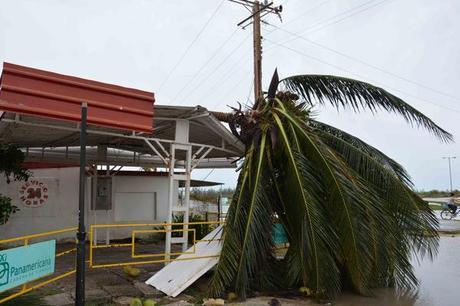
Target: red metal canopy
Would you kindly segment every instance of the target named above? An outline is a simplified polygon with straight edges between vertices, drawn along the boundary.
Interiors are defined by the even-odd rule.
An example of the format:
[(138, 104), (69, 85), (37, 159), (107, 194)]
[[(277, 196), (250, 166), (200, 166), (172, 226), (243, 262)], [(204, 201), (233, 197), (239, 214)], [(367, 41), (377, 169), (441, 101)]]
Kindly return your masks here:
[(80, 121), (81, 104), (85, 101), (88, 105), (88, 123), (98, 125), (128, 130), (152, 133), (153, 129), (153, 115), (154, 93), (94, 81), (55, 73), (8, 63), (4, 63), (0, 83), (0, 110), (51, 118), (75, 121)]

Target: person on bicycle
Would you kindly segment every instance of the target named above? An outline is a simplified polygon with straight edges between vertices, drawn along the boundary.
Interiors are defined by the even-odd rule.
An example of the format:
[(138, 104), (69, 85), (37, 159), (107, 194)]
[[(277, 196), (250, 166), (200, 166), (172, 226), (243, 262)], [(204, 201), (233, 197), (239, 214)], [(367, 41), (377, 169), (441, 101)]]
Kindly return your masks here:
[(455, 194), (454, 193), (450, 193), (450, 195), (449, 199), (446, 204), (447, 204), (447, 205), (452, 212), (452, 214), (455, 214), (457, 210), (457, 204), (456, 206), (454, 198)]

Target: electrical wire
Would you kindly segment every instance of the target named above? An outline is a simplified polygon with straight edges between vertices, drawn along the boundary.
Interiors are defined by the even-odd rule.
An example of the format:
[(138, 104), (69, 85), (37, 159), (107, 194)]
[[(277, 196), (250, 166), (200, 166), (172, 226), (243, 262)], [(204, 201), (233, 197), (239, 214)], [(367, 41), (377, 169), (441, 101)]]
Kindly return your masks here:
[(329, 66), (360, 78), (368, 80), (376, 84), (380, 84), (385, 87), (391, 90), (396, 91), (408, 96), (424, 102), (431, 104), (440, 108), (447, 109), (454, 112), (460, 113), (460, 110), (456, 109), (446, 106), (434, 103), (428, 100), (419, 97), (412, 94), (393, 87), (387, 85), (383, 83), (366, 77), (339, 66), (335, 64), (330, 63), (322, 59), (312, 56), (301, 51), (273, 41), (265, 39), (278, 46), (289, 50), (300, 55), (320, 63)]
[[(343, 21), (353, 16), (366, 11), (388, 1), (395, 1), (393, 0), (383, 0), (372, 5), (365, 7), (376, 0), (371, 0), (357, 6), (351, 8), (333, 16), (325, 19), (316, 23), (300, 32), (301, 35), (306, 33), (310, 34), (321, 30), (325, 28)], [(338, 20), (333, 19), (346, 14), (350, 12), (352, 13)], [(284, 44), (295, 40), (299, 38), (294, 38), (281, 42)], [(324, 25), (318, 28), (315, 27), (322, 25), (323, 23)], [(356, 11), (358, 9), (364, 7), (363, 9)]]
[(215, 168), (214, 168), (212, 169), (211, 169), (209, 173), (201, 180), (203, 181), (205, 180), (214, 172)]
[(185, 57), (191, 49), (192, 47), (200, 37), (219, 10), (225, 1), (226, 0), (222, 0), (218, 5), (212, 14), (208, 19), (201, 29), (194, 38), (185, 50), (179, 59), (173, 67), (169, 72), (166, 77), (160, 85), (158, 89), (158, 90), (162, 89), (162, 88), (170, 78), (177, 68), (182, 62)]
[[(314, 6), (310, 8), (306, 11), (287, 21), (282, 24), (286, 25), (289, 24), (310, 13), (315, 10), (331, 1), (332, 0), (325, 0)], [(375, 0), (371, 0), (373, 1)]]
[[(215, 51), (208, 59), (196, 72), (190, 80), (181, 88), (173, 99), (172, 98), (171, 104), (175, 103), (174, 102), (180, 95), (189, 85), (193, 83), (193, 82), (200, 74), (204, 69), (219, 53), (224, 47), (233, 37), (236, 33), (238, 29), (239, 28), (235, 28), (235, 29), (231, 34)], [(181, 104), (181, 101), (178, 103)]]
[(246, 109), (251, 101), (252, 102), (250, 99), (251, 94), (253, 90), (254, 82), (254, 78), (251, 83), (251, 85), (249, 89), (249, 90), (245, 104)]
[[(360, 10), (355, 11), (347, 15), (342, 18), (325, 24), (319, 28), (314, 29), (308, 29), (300, 33), (302, 34), (316, 32), (321, 30), (327, 27), (334, 25), (343, 21), (351, 17), (369, 10), (389, 1), (395, 1), (393, 0), (383, 0), (381, 1), (373, 4), (363, 8)], [(357, 9), (366, 5), (374, 1), (370, 1), (356, 7), (354, 8)], [(336, 17), (346, 13), (345, 11), (344, 13), (340, 14), (339, 13)]]
[(305, 37), (289, 31), (278, 26), (267, 23), (267, 24), (280, 30), (286, 33), (296, 37), (308, 43), (346, 58), (371, 68), (388, 75), (425, 89), (444, 96), (455, 100), (460, 101), (460, 98), (454, 96), (448, 93), (443, 92), (439, 90), (399, 75), (395, 73), (389, 71), (385, 69), (369, 63), (360, 59), (347, 54), (329, 47), (312, 40)]
[(245, 73), (246, 71), (245, 77), (241, 78), (239, 78), (235, 84), (227, 89), (224, 93), (213, 102), (210, 106), (212, 106), (214, 105), (221, 100), (226, 98), (231, 92), (235, 91), (235, 89), (246, 83), (247, 75), (248, 77), (249, 73), (248, 74), (246, 70)]
[[(216, 80), (207, 92), (202, 95), (201, 95), (199, 100), (203, 100), (206, 95), (210, 92), (214, 92), (214, 91), (217, 87), (226, 83), (230, 78), (235, 70), (240, 67), (241, 64), (244, 63), (248, 62), (250, 60), (249, 55), (246, 53), (239, 58), (237, 60), (223, 75), (221, 78)], [(217, 102), (215, 102), (211, 105), (213, 105)]]
[(203, 79), (190, 91), (185, 96), (189, 97), (196, 92), (196, 90), (200, 88), (210, 77), (214, 75), (225, 62), (234, 55), (237, 50), (241, 48), (246, 41), (250, 36), (249, 32), (248, 35), (224, 57), (224, 59), (217, 64), (213, 69), (211, 73), (210, 73)]

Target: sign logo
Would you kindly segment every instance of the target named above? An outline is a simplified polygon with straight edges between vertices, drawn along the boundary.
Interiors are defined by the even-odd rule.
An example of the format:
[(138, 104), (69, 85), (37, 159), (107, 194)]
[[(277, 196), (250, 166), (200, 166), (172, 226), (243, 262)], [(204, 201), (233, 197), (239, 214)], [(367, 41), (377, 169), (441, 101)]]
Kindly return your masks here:
[(7, 258), (6, 254), (1, 254), (0, 257), (0, 287), (8, 284), (9, 282), (9, 272), (10, 268), (9, 263), (5, 260), (7, 260)]
[(1, 251), (0, 252), (0, 292), (16, 287), (28, 282), (53, 273), (55, 268), (55, 251), (56, 241), (54, 240), (47, 241)]
[(48, 199), (48, 188), (46, 184), (40, 181), (36, 180), (32, 180), (25, 183), (20, 187), (19, 192), (19, 197), (24, 206), (33, 208), (40, 207), (44, 205)]

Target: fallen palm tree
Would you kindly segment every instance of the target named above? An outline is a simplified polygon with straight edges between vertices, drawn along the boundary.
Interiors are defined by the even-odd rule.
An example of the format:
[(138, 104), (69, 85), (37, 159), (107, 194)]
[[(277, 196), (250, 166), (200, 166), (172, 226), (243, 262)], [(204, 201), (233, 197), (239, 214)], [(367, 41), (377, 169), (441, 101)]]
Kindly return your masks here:
[[(220, 120), (229, 123), (232, 132), (246, 144), (246, 152), (240, 170), (237, 186), (228, 214), (223, 236), (224, 240), (220, 259), (211, 283), (211, 292), (215, 297), (227, 291), (233, 291), (243, 298), (252, 290), (307, 287), (315, 297), (334, 297), (344, 288), (351, 288), (362, 294), (370, 294), (373, 288), (386, 287), (409, 289), (418, 286), (411, 262), (411, 256), (435, 256), (438, 247), (437, 220), (431, 209), (412, 189), (412, 182), (403, 167), (380, 151), (348, 133), (316, 120), (310, 111), (313, 106), (330, 104), (338, 109), (367, 110), (374, 112), (382, 110), (400, 115), (411, 124), (425, 128), (443, 141), (452, 141), (452, 136), (424, 115), (397, 97), (382, 89), (363, 82), (334, 76), (304, 75), (289, 77), (279, 81), (276, 71), (266, 97), (248, 110), (236, 109), (231, 113), (214, 113)], [(272, 230), (274, 217), (284, 225), (289, 241), (289, 248), (283, 260), (276, 259), (273, 251)], [(284, 86), (283, 91), (278, 91), (278, 85)]]

